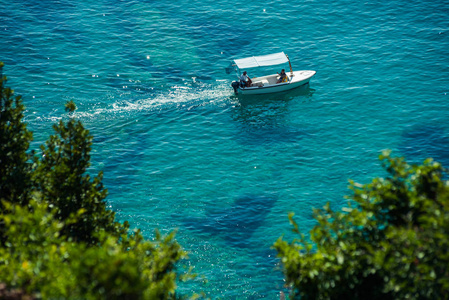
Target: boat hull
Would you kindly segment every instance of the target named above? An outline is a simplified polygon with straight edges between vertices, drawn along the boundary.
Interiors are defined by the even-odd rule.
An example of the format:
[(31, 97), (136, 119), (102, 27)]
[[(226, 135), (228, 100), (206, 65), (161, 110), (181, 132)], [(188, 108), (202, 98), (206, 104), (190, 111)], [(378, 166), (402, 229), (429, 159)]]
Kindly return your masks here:
[(283, 83), (275, 83), (277, 82), (272, 80), (275, 79), (277, 75), (270, 75), (262, 77), (257, 78), (253, 78), (253, 86), (243, 88), (239, 87), (238, 92), (244, 95), (252, 95), (274, 93), (287, 91), (301, 86), (307, 84), (310, 80), (316, 73), (316, 71), (308, 70), (302, 70), (300, 71), (295, 71), (294, 76), (290, 78), (290, 74), (288, 74), (290, 81)]

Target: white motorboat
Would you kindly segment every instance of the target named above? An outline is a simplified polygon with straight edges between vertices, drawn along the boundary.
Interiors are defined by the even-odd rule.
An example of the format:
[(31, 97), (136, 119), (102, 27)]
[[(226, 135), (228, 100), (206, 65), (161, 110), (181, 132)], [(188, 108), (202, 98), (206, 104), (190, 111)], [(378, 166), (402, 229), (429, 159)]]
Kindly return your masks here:
[(288, 62), (290, 68), (290, 72), (287, 76), (287, 79), (283, 82), (279, 82), (280, 75), (275, 74), (259, 77), (251, 77), (252, 82), (250, 86), (245, 86), (238, 81), (233, 81), (232, 86), (236, 94), (239, 93), (247, 95), (273, 93), (287, 91), (309, 83), (310, 79), (316, 74), (316, 71), (310, 70), (293, 71), (292, 68), (291, 63), (288, 57), (284, 52), (260, 56), (256, 56), (239, 59), (235, 59), (229, 68), (226, 69), (229, 74), (230, 67), (234, 69), (240, 79), (240, 71), (244, 69), (270, 66), (284, 64)]

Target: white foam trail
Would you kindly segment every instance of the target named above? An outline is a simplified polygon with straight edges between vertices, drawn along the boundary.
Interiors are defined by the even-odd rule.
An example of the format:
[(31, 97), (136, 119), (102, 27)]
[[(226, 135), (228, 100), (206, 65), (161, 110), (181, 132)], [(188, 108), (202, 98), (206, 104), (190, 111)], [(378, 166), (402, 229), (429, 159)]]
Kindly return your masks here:
[(152, 111), (175, 107), (179, 108), (192, 107), (196, 107), (200, 105), (219, 105), (227, 102), (232, 94), (228, 84), (224, 81), (217, 84), (204, 84), (192, 86), (181, 86), (177, 85), (170, 88), (169, 92), (164, 92), (156, 93), (150, 97), (133, 101), (131, 94), (122, 94), (120, 98), (126, 98), (126, 96), (130, 96), (128, 100), (119, 100), (106, 107), (95, 107), (89, 111), (79, 111), (75, 113), (75, 118), (98, 118), (102, 116), (108, 118), (109, 116), (114, 118), (118, 115), (123, 114), (127, 115), (130, 113), (138, 111)]

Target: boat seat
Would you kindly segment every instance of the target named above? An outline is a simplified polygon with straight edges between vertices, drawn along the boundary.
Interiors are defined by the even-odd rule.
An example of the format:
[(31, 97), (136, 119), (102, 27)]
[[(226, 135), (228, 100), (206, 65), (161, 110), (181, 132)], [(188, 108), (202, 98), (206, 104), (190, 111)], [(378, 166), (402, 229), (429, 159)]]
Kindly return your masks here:
[(278, 76), (273, 76), (269, 77), (267, 81), (267, 86), (268, 84), (272, 85), (276, 84), (278, 80), (277, 77)]
[(262, 81), (256, 81), (251, 84), (252, 87), (262, 87), (266, 84), (268, 84), (268, 81), (264, 80), (260, 80)]

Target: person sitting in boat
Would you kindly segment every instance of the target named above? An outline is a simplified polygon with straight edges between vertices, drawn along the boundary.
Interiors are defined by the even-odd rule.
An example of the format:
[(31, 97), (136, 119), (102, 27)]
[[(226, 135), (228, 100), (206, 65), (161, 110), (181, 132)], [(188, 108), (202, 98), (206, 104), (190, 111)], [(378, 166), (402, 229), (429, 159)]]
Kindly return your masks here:
[(247, 73), (248, 72), (244, 71), (240, 78), (240, 83), (242, 87), (248, 87), (252, 84), (252, 80), (251, 80), (248, 75), (247, 77)]
[(285, 72), (285, 69), (283, 69), (280, 71), (282, 72), (277, 74), (280, 76), (277, 82), (278, 83), (284, 82), (288, 82), (288, 78)]

